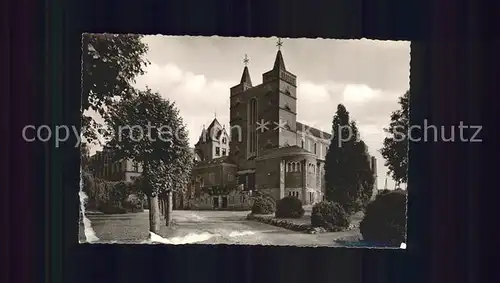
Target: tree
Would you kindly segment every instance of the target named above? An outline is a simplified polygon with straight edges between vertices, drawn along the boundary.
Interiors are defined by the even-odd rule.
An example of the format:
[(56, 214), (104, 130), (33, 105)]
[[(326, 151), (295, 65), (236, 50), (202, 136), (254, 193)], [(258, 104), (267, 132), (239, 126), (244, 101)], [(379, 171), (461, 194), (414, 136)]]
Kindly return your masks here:
[(135, 76), (144, 74), (143, 69), (149, 62), (141, 57), (146, 53), (148, 49), (147, 45), (142, 42), (140, 35), (122, 34), (84, 34), (82, 37), (82, 129), (83, 137), (92, 143), (97, 137), (96, 128), (100, 126), (92, 117), (83, 115), (83, 111), (89, 110), (93, 110), (104, 117), (106, 113), (106, 107), (110, 105), (115, 97), (130, 97), (133, 91), (131, 85), (134, 81)]
[(359, 183), (359, 187), (358, 194), (356, 198), (356, 202), (354, 204), (354, 210), (357, 211), (364, 209), (371, 199), (373, 195), (373, 191), (375, 187), (375, 176), (371, 164), (371, 157), (368, 152), (368, 148), (363, 141), (358, 139), (353, 146), (353, 154), (352, 152), (351, 162), (356, 171), (356, 178)]
[(388, 128), (383, 130), (390, 135), (384, 139), (383, 147), (380, 151), (385, 160), (385, 166), (387, 166), (392, 177), (396, 182), (398, 184), (403, 183), (407, 183), (408, 152), (408, 139), (407, 135), (409, 127), (409, 90), (403, 96), (399, 98), (399, 104), (401, 108), (395, 111), (391, 115), (391, 121)]
[(80, 145), (81, 163), (81, 167), (84, 169), (82, 170), (88, 171), (88, 169), (90, 162), (90, 152), (87, 143), (81, 143)]
[(333, 119), (332, 134), (331, 142), (326, 156), (325, 165), (325, 175), (326, 197), (328, 201), (339, 203), (346, 212), (350, 213), (358, 211), (364, 207), (369, 200), (373, 189), (375, 180), (370, 165), (370, 158), (365, 143), (359, 139), (359, 132), (356, 123), (350, 120), (349, 113), (343, 105), (339, 104)]
[[(174, 103), (164, 99), (157, 93), (153, 93), (149, 88), (144, 91), (135, 91), (131, 98), (120, 100), (111, 106), (106, 121), (109, 129), (113, 129), (106, 134), (111, 138), (108, 145), (111, 149), (113, 160), (129, 159), (142, 164), (143, 168), (140, 187), (149, 200), (150, 231), (158, 234), (160, 218), (158, 196), (166, 193), (171, 202), (172, 192), (186, 186), (192, 166), (192, 159), (188, 141), (188, 134), (182, 119)], [(167, 226), (171, 219), (167, 216)]]

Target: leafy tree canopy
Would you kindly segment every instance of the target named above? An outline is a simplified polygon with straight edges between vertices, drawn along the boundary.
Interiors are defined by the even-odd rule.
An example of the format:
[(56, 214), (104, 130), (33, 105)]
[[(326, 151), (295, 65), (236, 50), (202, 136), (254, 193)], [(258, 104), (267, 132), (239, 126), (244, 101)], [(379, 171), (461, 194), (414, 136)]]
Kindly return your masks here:
[(407, 91), (399, 100), (400, 109), (394, 111), (391, 115), (391, 121), (388, 128), (383, 129), (388, 135), (384, 140), (383, 147), (380, 151), (385, 160), (385, 166), (387, 166), (392, 177), (397, 183), (407, 183), (408, 152), (408, 140), (409, 118), (409, 91)]
[(111, 105), (106, 120), (109, 130), (107, 134), (110, 141), (107, 145), (111, 150), (113, 160), (129, 159), (143, 164), (142, 182), (144, 183), (145, 193), (149, 195), (156, 195), (166, 191), (177, 190), (184, 186), (188, 182), (192, 164), (192, 154), (189, 148), (188, 133), (179, 112), (174, 103), (162, 98), (159, 94), (147, 89), (143, 91), (135, 91), (131, 98), (121, 100)]
[(99, 125), (92, 117), (83, 115), (83, 111), (88, 110), (94, 110), (105, 118), (106, 110), (106, 106), (109, 106), (115, 97), (129, 97), (133, 92), (132, 83), (133, 85), (135, 76), (144, 74), (143, 69), (149, 62), (142, 57), (148, 50), (147, 45), (141, 41), (141, 36), (129, 34), (83, 34), (82, 39), (82, 128), (84, 137), (91, 142), (97, 138), (96, 129)]

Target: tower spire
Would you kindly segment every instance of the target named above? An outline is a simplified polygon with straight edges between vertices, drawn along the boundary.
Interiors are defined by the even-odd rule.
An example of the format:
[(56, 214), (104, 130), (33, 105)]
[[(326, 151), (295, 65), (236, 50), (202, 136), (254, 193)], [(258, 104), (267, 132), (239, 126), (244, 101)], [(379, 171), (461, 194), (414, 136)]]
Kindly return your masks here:
[(275, 60), (273, 70), (280, 70), (278, 69), (286, 70), (282, 54), (281, 49), (283, 45), (283, 40), (282, 42), (281, 38), (278, 38), (276, 45), (278, 47), (278, 51)]
[(243, 60), (243, 62), (245, 66), (243, 72), (240, 82), (242, 84), (246, 84), (251, 87), (252, 85), (252, 84), (248, 68), (249, 59), (246, 53)]

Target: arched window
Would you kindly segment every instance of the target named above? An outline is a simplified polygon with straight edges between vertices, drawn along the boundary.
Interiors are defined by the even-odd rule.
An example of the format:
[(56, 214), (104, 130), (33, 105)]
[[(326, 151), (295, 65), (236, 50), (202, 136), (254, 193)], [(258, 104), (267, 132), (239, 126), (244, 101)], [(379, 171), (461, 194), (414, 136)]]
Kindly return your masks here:
[(291, 172), (292, 172), (292, 163), (288, 163), (288, 170), (286, 171)]
[(292, 164), (292, 172), (296, 172), (296, 164), (294, 161)]

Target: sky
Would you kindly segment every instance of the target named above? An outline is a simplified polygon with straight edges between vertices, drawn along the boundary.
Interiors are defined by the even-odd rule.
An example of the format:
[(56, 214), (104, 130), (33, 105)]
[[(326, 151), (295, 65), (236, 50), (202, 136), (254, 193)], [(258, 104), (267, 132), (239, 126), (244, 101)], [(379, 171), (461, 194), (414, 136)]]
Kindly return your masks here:
[[(282, 51), (286, 69), (297, 76), (297, 120), (330, 133), (333, 116), (339, 103), (345, 104), (351, 118), (357, 122), (362, 138), (368, 146), (368, 151), (378, 159), (378, 188), (383, 190), (387, 170), (380, 152), (385, 134), (383, 130), (389, 123), (391, 113), (399, 108), (398, 99), (409, 87), (410, 42), (404, 41), (348, 40), (321, 39), (283, 39)], [(248, 65), (253, 85), (262, 83), (262, 73), (272, 69), (277, 50), (276, 43), (278, 38), (246, 38), (171, 36), (144, 36), (143, 41), (150, 47), (146, 57), (151, 63), (146, 69), (144, 75), (137, 78), (135, 86), (140, 89), (148, 87), (170, 100), (175, 102), (189, 131), (190, 144), (194, 146), (204, 125), (208, 126), (215, 116), (223, 124), (229, 126), (229, 88), (238, 84), (244, 67), (243, 59), (246, 53), (249, 59)], [(394, 188), (394, 182), (388, 178), (388, 189)], [(92, 146), (91, 153), (98, 151), (99, 146)]]

